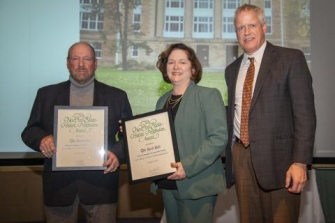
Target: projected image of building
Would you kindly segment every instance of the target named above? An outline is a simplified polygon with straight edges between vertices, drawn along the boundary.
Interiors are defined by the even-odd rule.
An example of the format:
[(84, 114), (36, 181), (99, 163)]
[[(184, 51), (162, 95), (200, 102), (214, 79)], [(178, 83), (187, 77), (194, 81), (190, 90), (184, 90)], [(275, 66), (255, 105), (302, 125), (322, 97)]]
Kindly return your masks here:
[(222, 70), (242, 53), (236, 38), (233, 21), (235, 9), (243, 3), (254, 4), (264, 8), (267, 24), (267, 39), (274, 44), (301, 49), (305, 54), (307, 61), (310, 62), (310, 20), (309, 0), (185, 0), (80, 0), (80, 39), (89, 42), (96, 50), (100, 66), (112, 67), (116, 66), (123, 70), (134, 69), (155, 69), (154, 65), (160, 52), (169, 44), (177, 42), (183, 42), (191, 46), (196, 52), (204, 68), (208, 70)]

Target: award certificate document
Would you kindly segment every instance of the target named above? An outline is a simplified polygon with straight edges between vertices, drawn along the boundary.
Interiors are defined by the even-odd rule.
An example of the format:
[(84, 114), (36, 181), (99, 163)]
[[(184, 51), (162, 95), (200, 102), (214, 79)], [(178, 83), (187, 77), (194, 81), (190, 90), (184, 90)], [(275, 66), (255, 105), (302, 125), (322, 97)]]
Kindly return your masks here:
[(57, 151), (53, 157), (53, 170), (59, 171), (72, 170), (92, 170), (105, 169), (102, 164), (106, 158), (107, 144), (107, 139), (108, 107), (98, 106), (55, 106), (54, 129), (54, 137)]
[(171, 163), (179, 162), (179, 157), (171, 113), (167, 110), (159, 110), (131, 117), (123, 120), (122, 123), (124, 137), (123, 138), (127, 154), (127, 164), (130, 183), (149, 181), (165, 178), (175, 172), (177, 170), (171, 167)]

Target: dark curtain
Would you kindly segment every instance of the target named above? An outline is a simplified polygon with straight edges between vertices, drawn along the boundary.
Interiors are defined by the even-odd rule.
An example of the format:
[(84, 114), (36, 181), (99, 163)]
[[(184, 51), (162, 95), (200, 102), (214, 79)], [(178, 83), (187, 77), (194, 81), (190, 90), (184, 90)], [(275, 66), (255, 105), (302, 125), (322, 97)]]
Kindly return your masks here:
[(321, 169), (315, 169), (316, 173), (316, 180), (321, 203), (326, 223), (335, 223), (335, 169), (323, 169), (319, 168)]

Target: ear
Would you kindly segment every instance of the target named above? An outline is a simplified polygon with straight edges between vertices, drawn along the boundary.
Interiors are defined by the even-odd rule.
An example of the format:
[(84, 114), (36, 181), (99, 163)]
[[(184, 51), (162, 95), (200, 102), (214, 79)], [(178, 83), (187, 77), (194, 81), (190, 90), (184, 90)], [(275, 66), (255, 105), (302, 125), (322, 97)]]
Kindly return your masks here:
[(67, 63), (66, 64), (68, 69), (70, 69), (70, 63), (69, 59), (67, 59)]
[(267, 24), (265, 23), (262, 25), (263, 33), (266, 34), (267, 26)]
[(98, 60), (96, 58), (94, 64), (95, 65), (95, 69), (97, 69), (98, 65)]

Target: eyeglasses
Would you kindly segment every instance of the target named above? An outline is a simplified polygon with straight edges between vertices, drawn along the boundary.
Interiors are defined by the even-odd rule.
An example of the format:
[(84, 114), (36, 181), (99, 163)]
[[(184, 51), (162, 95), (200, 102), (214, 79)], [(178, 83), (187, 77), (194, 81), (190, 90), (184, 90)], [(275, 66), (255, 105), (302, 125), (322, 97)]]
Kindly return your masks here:
[(249, 29), (253, 29), (257, 27), (259, 25), (255, 24), (246, 24), (248, 25), (244, 25), (236, 28), (236, 31), (240, 33), (243, 32), (245, 32), (247, 28)]

